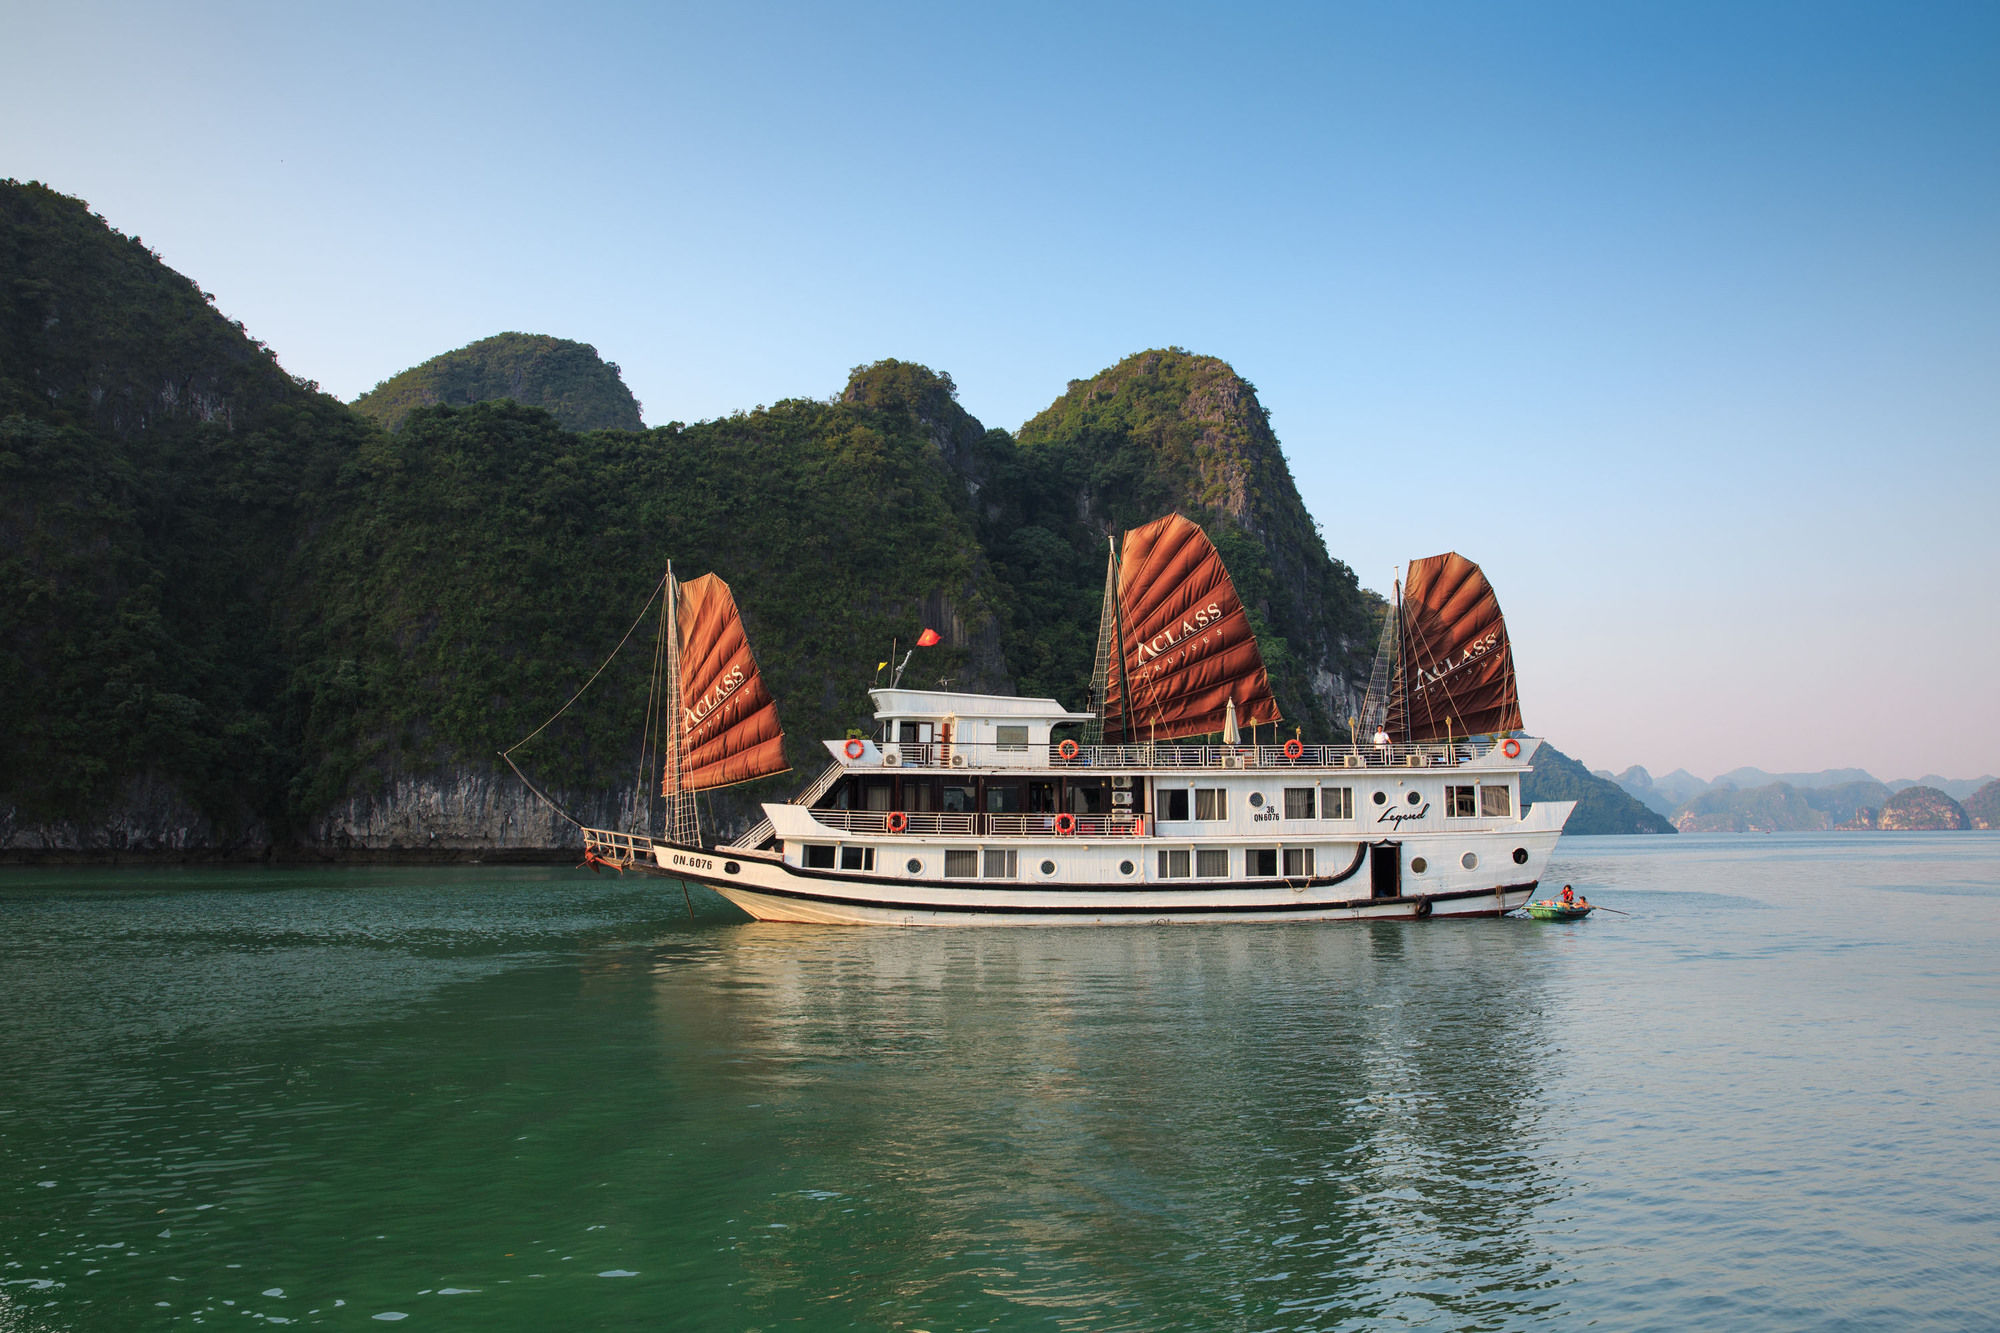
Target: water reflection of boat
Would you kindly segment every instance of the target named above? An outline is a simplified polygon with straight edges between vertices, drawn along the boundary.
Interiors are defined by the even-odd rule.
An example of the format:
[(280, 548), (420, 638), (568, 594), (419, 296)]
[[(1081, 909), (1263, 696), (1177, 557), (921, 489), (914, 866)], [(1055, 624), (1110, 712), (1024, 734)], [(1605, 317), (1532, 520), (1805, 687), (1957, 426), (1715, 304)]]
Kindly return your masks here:
[(833, 762), (792, 802), (766, 804), (766, 821), (731, 845), (705, 846), (695, 812), (694, 793), (783, 771), (783, 736), (728, 587), (714, 576), (664, 587), (657, 745), (664, 769), (665, 835), (585, 828), (586, 860), (706, 884), (758, 919), (839, 924), (1069, 924), (1339, 920), (1501, 915), (1527, 902), (1558, 839), (1572, 803), (1522, 804), (1521, 781), (1540, 742), (1523, 736), (1510, 647), (1496, 597), (1477, 565), (1454, 553), (1415, 562), (1391, 609), (1361, 725), (1380, 743), (1312, 744), (1277, 736), (1280, 715), (1248, 616), (1215, 547), (1195, 523), (1174, 514), (1128, 532), (1109, 558), (1091, 712), (1071, 712), (1054, 700), (891, 688), (874, 690), (875, 732), (824, 742)]
[(712, 1179), (727, 1180), (742, 1283), (781, 1305), (797, 1274), (896, 1237), (895, 1261), (871, 1290), (876, 1323), (937, 1327), (922, 1316), (969, 1301), (966, 1323), (1006, 1324), (992, 1310), (1096, 1309), (1089, 1328), (1295, 1326), (1299, 1309), (1337, 1301), (1352, 1319), (1389, 1323), (1413, 1270), (1436, 1280), (1441, 1322), (1512, 1324), (1561, 1301), (1546, 1282), (1546, 1239), (1536, 1221), (1556, 1198), (1562, 1172), (1535, 1148), (1533, 1129), (1561, 1060), (1557, 1035), (1535, 1017), (1549, 1004), (1548, 934), (1473, 923), (1460, 930), (908, 932), (776, 930), (750, 923), (667, 940), (650, 981), (660, 1062), (675, 1073), (678, 1100), (727, 1117), (700, 1134)]

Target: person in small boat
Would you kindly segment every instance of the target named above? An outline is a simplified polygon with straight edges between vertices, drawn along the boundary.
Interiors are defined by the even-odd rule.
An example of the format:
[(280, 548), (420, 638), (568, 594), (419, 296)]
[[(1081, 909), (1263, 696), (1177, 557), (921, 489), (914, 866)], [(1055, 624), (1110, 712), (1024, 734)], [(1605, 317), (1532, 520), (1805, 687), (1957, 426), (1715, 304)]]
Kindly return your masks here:
[(1562, 904), (1565, 908), (1574, 907), (1577, 901), (1571, 885), (1565, 883), (1560, 894)]

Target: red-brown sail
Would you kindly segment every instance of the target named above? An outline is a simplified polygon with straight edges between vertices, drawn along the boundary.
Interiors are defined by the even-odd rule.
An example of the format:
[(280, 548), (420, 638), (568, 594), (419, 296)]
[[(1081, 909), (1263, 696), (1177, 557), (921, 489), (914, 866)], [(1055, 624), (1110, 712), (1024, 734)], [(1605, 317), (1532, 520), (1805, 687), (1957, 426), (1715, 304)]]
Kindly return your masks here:
[[(680, 585), (676, 614), (679, 632), (681, 699), (681, 787), (689, 791), (732, 785), (786, 771), (782, 733), (774, 702), (752, 656), (738, 609), (728, 585), (712, 573)], [(673, 773), (665, 781), (671, 795)]]
[(1414, 561), (1401, 594), (1400, 656), (1388, 728), (1398, 740), (1417, 741), (1518, 730), (1523, 726), (1510, 645), (1496, 595), (1477, 564), (1454, 552)]
[(1273, 724), (1281, 719), (1247, 616), (1218, 552), (1198, 525), (1175, 513), (1125, 533), (1117, 578), (1117, 610), (1121, 617), (1114, 634), (1123, 669), (1109, 671), (1102, 708), (1107, 742), (1162, 740), (1224, 731), (1227, 706), (1233, 698), (1240, 726)]

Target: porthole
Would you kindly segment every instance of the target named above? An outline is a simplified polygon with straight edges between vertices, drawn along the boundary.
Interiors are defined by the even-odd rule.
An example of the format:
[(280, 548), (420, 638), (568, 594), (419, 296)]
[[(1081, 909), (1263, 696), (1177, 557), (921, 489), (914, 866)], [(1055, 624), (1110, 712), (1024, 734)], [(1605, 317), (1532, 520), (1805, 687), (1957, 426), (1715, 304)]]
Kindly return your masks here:
[(1129, 876), (1135, 872), (1135, 863), (1130, 860), (1125, 860), (1120, 862), (1120, 874)]
[(1264, 796), (1259, 792), (1251, 792), (1248, 798), (1249, 804), (1254, 808), (1261, 808), (1264, 803)]
[(1044, 860), (1040, 866), (1041, 873), (1045, 876), (1053, 876), (1056, 871), (1056, 863), (1051, 860)]
[(906, 866), (908, 873), (912, 875), (922, 874), (923, 864), (921, 860), (916, 858), (912, 858), (907, 861)]
[(1410, 869), (1413, 874), (1424, 874), (1428, 867), (1427, 859), (1421, 856), (1411, 858)]
[(1407, 803), (1413, 806), (1419, 804), (1422, 798), (1420, 792), (1413, 790), (1407, 794)]
[(1520, 865), (1526, 864), (1529, 858), (1529, 854), (1526, 848), (1517, 848), (1512, 852), (1512, 857), (1515, 864)]
[(733, 875), (740, 873), (740, 864), (732, 860), (724, 862), (724, 869), (726, 873)]
[(1461, 863), (1464, 868), (1468, 870), (1474, 869), (1478, 864), (1478, 858), (1475, 853), (1468, 851), (1461, 858)]
[(1373, 803), (1379, 806), (1387, 803), (1387, 796), (1384, 791), (1378, 790), (1373, 793)]

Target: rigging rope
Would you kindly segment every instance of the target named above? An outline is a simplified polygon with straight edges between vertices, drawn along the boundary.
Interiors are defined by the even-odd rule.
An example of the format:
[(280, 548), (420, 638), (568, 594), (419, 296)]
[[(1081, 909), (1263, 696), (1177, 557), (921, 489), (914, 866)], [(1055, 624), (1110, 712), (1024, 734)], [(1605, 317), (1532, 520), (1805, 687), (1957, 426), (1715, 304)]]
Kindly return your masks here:
[(559, 803), (535, 786), (512, 758), (514, 752), (532, 741), (568, 711), (596, 681), (615, 659), (649, 612), (655, 598), (660, 596), (670, 575), (664, 574), (633, 622), (612, 652), (562, 707), (520, 741), (498, 753), (528, 788), (558, 814), (581, 830), (585, 826)]

